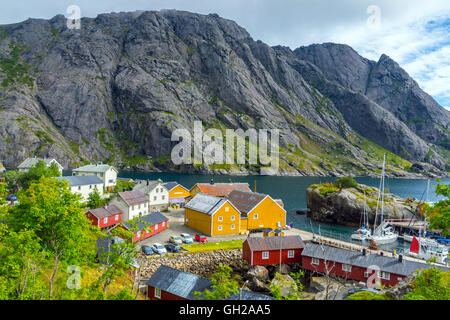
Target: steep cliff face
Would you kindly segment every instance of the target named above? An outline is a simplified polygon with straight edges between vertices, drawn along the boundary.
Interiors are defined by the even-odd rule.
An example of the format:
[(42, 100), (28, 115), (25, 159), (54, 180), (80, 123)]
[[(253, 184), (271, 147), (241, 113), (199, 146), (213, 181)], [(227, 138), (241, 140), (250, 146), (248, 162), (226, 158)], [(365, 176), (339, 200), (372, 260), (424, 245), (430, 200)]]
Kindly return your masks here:
[[(103, 14), (94, 19), (83, 17), (81, 30), (68, 30), (64, 16), (57, 16), (50, 20), (30, 19), (24, 22), (0, 27), (0, 150), (5, 166), (13, 167), (30, 155), (58, 157), (69, 168), (88, 161), (105, 161), (124, 167), (135, 167), (145, 169), (208, 172), (258, 173), (258, 166), (219, 165), (211, 166), (174, 166), (169, 159), (171, 149), (177, 143), (170, 140), (172, 131), (180, 127), (192, 131), (194, 121), (202, 121), (205, 127), (218, 129), (281, 128), (280, 174), (316, 175), (370, 174), (380, 169), (381, 154), (388, 152), (389, 174), (406, 175), (410, 162), (425, 161), (445, 171), (446, 132), (449, 128), (448, 113), (418, 87), (407, 75), (399, 81), (404, 86), (415, 85), (411, 90), (377, 102), (380, 90), (387, 92), (390, 83), (373, 74), (383, 74), (388, 79), (402, 70), (396, 65), (375, 63), (361, 57), (349, 47), (329, 44), (317, 45), (292, 51), (284, 47), (271, 47), (259, 41), (254, 41), (246, 31), (234, 22), (215, 16), (176, 11)], [(400, 106), (406, 110), (407, 103), (397, 103), (401, 97), (419, 101), (416, 109), (429, 116), (424, 122), (410, 121), (413, 116), (399, 117), (392, 108)]]

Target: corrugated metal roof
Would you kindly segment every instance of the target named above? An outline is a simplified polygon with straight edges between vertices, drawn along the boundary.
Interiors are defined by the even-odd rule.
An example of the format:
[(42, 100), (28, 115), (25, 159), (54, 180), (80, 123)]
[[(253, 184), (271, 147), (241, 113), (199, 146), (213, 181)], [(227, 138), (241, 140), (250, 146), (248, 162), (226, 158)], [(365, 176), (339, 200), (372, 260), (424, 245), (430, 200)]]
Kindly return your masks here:
[(98, 208), (89, 210), (88, 212), (89, 212), (96, 217), (100, 219), (106, 217), (112, 216), (116, 214), (121, 213), (121, 211), (117, 206), (113, 205), (108, 205), (110, 206)]
[[(206, 278), (172, 268), (165, 265), (161, 265), (148, 281), (146, 285), (157, 288), (175, 295), (181, 297), (191, 300), (197, 300), (194, 296), (194, 292), (204, 292), (206, 289), (211, 290), (211, 281)], [(242, 290), (241, 299), (244, 300), (274, 300), (272, 297), (247, 290)], [(239, 293), (231, 296), (227, 300), (239, 300)]]
[(195, 185), (199, 187), (200, 192), (206, 194), (214, 196), (225, 197), (234, 190), (251, 191), (248, 183), (212, 183), (214, 184), (208, 183), (198, 183)]
[(153, 191), (156, 187), (160, 185), (164, 187), (165, 189), (165, 187), (161, 181), (155, 180), (151, 181), (147, 180), (142, 180), (134, 186), (133, 190), (135, 190), (140, 191), (146, 194), (148, 194)]
[(69, 182), (70, 186), (77, 186), (90, 185), (103, 184), (103, 182), (98, 176), (94, 175), (88, 175), (84, 176), (68, 176), (56, 177), (56, 179), (61, 180), (65, 180)]
[[(399, 275), (406, 276), (410, 275), (413, 272), (418, 269), (425, 269), (433, 267), (427, 264), (406, 259), (403, 259), (401, 263), (398, 258), (373, 254), (369, 254), (363, 255), (362, 252), (355, 251), (324, 245), (324, 252), (320, 245), (315, 243), (308, 243), (302, 253), (302, 256), (304, 256), (321, 259), (325, 258), (330, 261), (347, 264), (364, 268), (375, 265), (379, 267), (381, 271), (387, 272)], [(449, 271), (449, 268), (437, 266), (444, 271)]]
[(214, 214), (226, 201), (227, 203), (227, 199), (217, 197), (204, 194), (197, 194), (193, 199), (189, 201), (185, 207), (190, 209), (204, 213), (210, 215)]
[(280, 246), (283, 249), (300, 249), (306, 247), (302, 239), (299, 235), (294, 235), (292, 236), (285, 236), (263, 237), (249, 237), (245, 240), (249, 246), (252, 251), (261, 251), (280, 250)]
[(134, 190), (130, 191), (118, 192), (119, 197), (123, 199), (129, 206), (131, 206), (147, 202), (149, 202), (149, 200), (147, 196), (142, 192), (138, 190)]
[[(149, 224), (154, 225), (158, 224), (164, 221), (169, 221), (167, 220), (169, 219), (159, 212), (154, 212), (147, 215), (140, 217), (136, 220), (138, 224), (137, 223), (138, 230), (142, 230), (144, 228)], [(125, 221), (124, 226), (129, 230), (130, 230), (131, 224)]]
[(75, 169), (72, 171), (79, 172), (88, 172), (103, 173), (110, 169), (111, 168), (117, 171), (114, 167), (106, 164), (89, 164), (91, 165), (86, 165)]
[(57, 159), (51, 158), (46, 159), (38, 158), (27, 158), (17, 167), (20, 169), (27, 169), (35, 166), (39, 161), (43, 161), (49, 166), (51, 165), (52, 161), (56, 161), (55, 162), (59, 167), (63, 167), (55, 160)]

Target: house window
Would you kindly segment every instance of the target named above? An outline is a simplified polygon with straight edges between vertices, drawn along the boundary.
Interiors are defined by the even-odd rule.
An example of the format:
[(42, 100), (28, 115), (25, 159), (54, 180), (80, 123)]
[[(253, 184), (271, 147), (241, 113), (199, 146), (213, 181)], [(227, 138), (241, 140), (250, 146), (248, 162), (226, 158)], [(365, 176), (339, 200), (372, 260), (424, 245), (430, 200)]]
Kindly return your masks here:
[(390, 273), (386, 272), (381, 272), (381, 274), (380, 278), (387, 280), (390, 280)]
[(312, 264), (317, 265), (319, 265), (319, 259), (315, 258), (312, 258)]
[(235, 230), (235, 225), (234, 224), (232, 225), (231, 226), (232, 231), (234, 228)]
[(81, 186), (78, 186), (78, 190), (81, 190)]
[(158, 200), (157, 199), (157, 196), (154, 196), (154, 201)]
[(223, 221), (223, 217), (221, 216), (219, 216), (218, 219), (218, 221)]
[(269, 257), (269, 252), (265, 251), (266, 252), (262, 252), (262, 259), (268, 259)]
[(158, 230), (158, 224), (156, 224), (154, 229), (157, 230)]
[(229, 207), (227, 205), (225, 208), (225, 212), (229, 212)]
[(142, 208), (141, 207), (140, 203), (138, 206), (138, 209)]
[(398, 277), (398, 281), (402, 281), (404, 279), (402, 277)]
[(154, 288), (154, 297), (160, 299), (161, 297), (161, 289), (159, 288)]
[(294, 256), (294, 250), (289, 250), (288, 253), (288, 258), (293, 258)]
[(141, 232), (139, 230), (136, 234), (136, 237), (140, 237), (141, 236)]
[(115, 220), (117, 221), (119, 217), (119, 215), (115, 215)]
[(89, 189), (92, 189), (92, 185), (89, 185)]
[(163, 200), (165, 200), (165, 196), (163, 194), (162, 199)]
[(165, 227), (165, 222), (162, 222), (162, 227)]
[(222, 225), (219, 225), (218, 228), (219, 231), (223, 230), (222, 229)]
[(186, 217), (185, 219), (185, 223), (188, 223), (188, 218)]
[(157, 187), (155, 192), (158, 193), (159, 191), (159, 189)]
[(258, 214), (254, 214), (253, 217), (253, 219), (258, 219)]
[(346, 264), (342, 264), (342, 270), (347, 272), (351, 272), (351, 265)]
[(235, 216), (233, 216), (235, 215), (231, 216), (231, 221), (234, 221), (235, 220)]
[(108, 219), (106, 216), (104, 219), (104, 224), (107, 224), (108, 223)]
[(366, 271), (365, 273), (364, 271), (364, 277), (367, 278), (368, 278), (369, 274), (370, 273)]
[(136, 207), (132, 206), (132, 210), (136, 209), (134, 208)]

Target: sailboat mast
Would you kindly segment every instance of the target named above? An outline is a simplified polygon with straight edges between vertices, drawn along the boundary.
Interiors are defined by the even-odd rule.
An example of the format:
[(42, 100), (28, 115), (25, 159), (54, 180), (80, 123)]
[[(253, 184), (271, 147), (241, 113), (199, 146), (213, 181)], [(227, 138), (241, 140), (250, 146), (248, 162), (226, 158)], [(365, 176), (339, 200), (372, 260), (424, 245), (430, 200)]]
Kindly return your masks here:
[(384, 154), (383, 166), (382, 171), (382, 186), (381, 193), (381, 216), (380, 225), (383, 224), (384, 220), (384, 195), (385, 177), (385, 165), (386, 155)]

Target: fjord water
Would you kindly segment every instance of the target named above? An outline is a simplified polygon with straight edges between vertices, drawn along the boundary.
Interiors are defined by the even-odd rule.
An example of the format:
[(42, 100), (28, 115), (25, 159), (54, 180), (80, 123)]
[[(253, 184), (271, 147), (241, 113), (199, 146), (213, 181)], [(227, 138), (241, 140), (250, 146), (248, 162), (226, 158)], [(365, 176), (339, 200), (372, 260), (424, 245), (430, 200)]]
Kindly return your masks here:
[[(164, 181), (176, 181), (189, 189), (198, 182), (208, 183), (212, 179), (216, 182), (248, 182), (253, 191), (256, 183), (256, 191), (263, 193), (270, 194), (273, 199), (279, 198), (283, 200), (285, 209), (287, 210), (287, 224), (292, 223), (294, 227), (318, 233), (320, 225), (320, 232), (324, 235), (330, 235), (343, 240), (350, 241), (350, 235), (354, 232), (353, 228), (344, 226), (321, 223), (312, 220), (303, 215), (296, 214), (296, 210), (302, 209), (306, 209), (306, 190), (310, 185), (318, 183), (334, 181), (337, 178), (329, 177), (298, 177), (276, 176), (242, 176), (187, 174), (169, 173), (138, 172), (123, 171), (119, 173), (119, 177), (137, 179), (161, 179)], [(427, 180), (423, 179), (400, 179), (386, 178), (385, 183), (385, 187), (393, 194), (402, 197), (406, 197), (411, 196), (416, 199), (425, 201), (426, 193)], [(397, 249), (399, 251), (409, 248), (409, 244), (400, 240), (394, 243), (381, 246), (387, 250)], [(379, 186), (379, 178), (357, 177), (354, 179), (359, 183), (377, 187)], [(434, 202), (440, 199), (434, 192), (434, 187), (437, 183), (436, 180), (430, 180), (430, 187), (428, 201)], [(442, 182), (450, 183), (450, 178), (441, 179)]]

